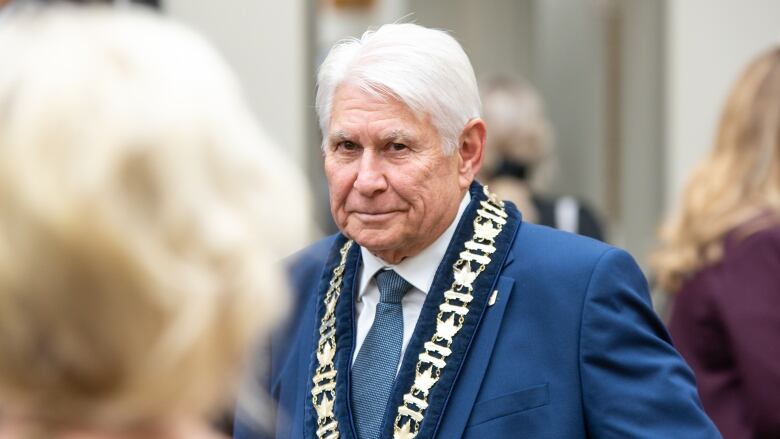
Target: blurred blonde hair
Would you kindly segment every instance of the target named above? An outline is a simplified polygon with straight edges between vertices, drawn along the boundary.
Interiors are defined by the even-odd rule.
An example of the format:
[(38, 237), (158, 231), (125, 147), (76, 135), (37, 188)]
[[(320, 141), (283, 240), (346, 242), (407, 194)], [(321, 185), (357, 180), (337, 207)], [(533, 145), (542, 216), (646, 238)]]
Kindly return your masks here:
[(732, 89), (723, 110), (713, 150), (695, 169), (683, 191), (680, 208), (668, 217), (661, 229), (662, 246), (653, 255), (652, 262), (658, 277), (659, 286), (669, 292), (677, 291), (683, 282), (705, 266), (718, 262), (722, 258), (724, 237), (729, 231), (755, 217), (768, 214), (769, 221), (762, 221), (764, 226), (776, 222), (780, 209), (780, 47), (774, 47), (755, 59), (744, 72)]
[(141, 10), (62, 7), (15, 16), (0, 27), (0, 338), (0, 399), (45, 425), (119, 427), (160, 419), (170, 414), (206, 416), (226, 399), (248, 343), (275, 321), (288, 301), (276, 261), (305, 235), (308, 202), (299, 176), (255, 124), (233, 75), (213, 49), (193, 32)]

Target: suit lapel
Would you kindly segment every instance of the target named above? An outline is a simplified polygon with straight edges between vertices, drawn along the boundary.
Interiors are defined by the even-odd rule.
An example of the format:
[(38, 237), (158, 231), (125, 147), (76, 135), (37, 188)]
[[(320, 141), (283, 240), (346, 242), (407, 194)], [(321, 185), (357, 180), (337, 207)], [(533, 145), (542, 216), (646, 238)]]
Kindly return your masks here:
[(440, 438), (457, 438), (462, 436), (470, 414), (479, 392), (501, 325), (508, 302), (511, 298), (514, 283), (513, 279), (506, 277), (500, 277), (496, 288), (497, 296), (495, 304), (487, 308), (480, 324), (457, 382), (447, 405), (447, 409), (441, 420), (436, 436)]
[[(360, 263), (360, 253), (359, 246), (353, 245), (347, 254), (340, 297), (335, 306), (335, 330), (336, 348), (333, 362), (337, 370), (335, 387), (336, 397), (332, 410), (338, 423), (338, 431), (340, 439), (350, 439), (355, 438), (351, 411), (348, 404), (350, 369), (352, 353), (354, 348), (354, 311), (353, 300), (357, 276)], [(321, 320), (325, 312), (323, 300), (328, 289), (332, 272), (339, 262), (339, 250), (348, 239), (340, 234), (334, 244), (318, 288), (314, 330), (312, 336), (312, 351), (308, 358), (307, 391), (304, 397), (304, 429), (306, 438), (317, 437), (317, 415), (311, 397), (311, 392), (314, 385), (312, 379), (315, 375), (318, 362), (316, 351), (320, 334)]]

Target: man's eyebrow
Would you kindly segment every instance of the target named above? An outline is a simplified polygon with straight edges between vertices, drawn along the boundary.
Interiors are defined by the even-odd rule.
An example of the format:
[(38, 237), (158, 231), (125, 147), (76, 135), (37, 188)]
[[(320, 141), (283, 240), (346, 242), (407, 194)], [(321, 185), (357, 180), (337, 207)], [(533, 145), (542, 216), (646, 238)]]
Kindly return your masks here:
[[(414, 138), (408, 131), (401, 129), (395, 129), (382, 136), (380, 140), (385, 143), (393, 141), (407, 143), (413, 142)], [(345, 131), (339, 129), (331, 132), (328, 137), (329, 142), (334, 143), (342, 141), (352, 140), (352, 136)]]
[(409, 143), (413, 140), (413, 136), (405, 130), (401, 129), (396, 129), (385, 135), (382, 138), (383, 141), (400, 141), (405, 143)]
[(345, 131), (341, 130), (335, 130), (329, 135), (329, 139), (331, 142), (348, 140), (351, 138), (350, 137)]

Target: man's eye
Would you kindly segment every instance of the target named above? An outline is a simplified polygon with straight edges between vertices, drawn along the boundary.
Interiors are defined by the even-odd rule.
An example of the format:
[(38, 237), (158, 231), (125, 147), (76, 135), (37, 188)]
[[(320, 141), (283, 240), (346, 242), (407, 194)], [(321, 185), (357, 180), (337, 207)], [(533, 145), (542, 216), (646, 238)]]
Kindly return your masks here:
[(357, 149), (357, 145), (350, 141), (342, 141), (337, 144), (335, 149), (339, 150), (352, 151), (356, 150)]
[(397, 143), (391, 143), (390, 145), (390, 149), (393, 151), (402, 151), (407, 149), (407, 147), (405, 144)]

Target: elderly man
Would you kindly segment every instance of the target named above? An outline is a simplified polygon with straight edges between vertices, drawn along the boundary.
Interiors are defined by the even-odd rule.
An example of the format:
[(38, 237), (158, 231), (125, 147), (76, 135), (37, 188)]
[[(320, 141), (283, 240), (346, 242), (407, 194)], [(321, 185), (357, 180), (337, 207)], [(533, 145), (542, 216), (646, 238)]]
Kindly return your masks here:
[[(295, 318), (273, 344), (269, 388), (279, 407), (276, 438), (555, 438), (718, 438), (719, 434), (700, 407), (692, 373), (674, 349), (665, 330), (651, 309), (645, 279), (629, 254), (596, 241), (523, 222), (515, 206), (497, 199), (473, 179), (482, 163), (487, 127), (480, 117), (480, 101), (472, 66), (459, 44), (446, 33), (410, 24), (391, 24), (333, 48), (319, 71), (317, 101), (332, 213), (341, 233), (311, 245), (293, 258), (289, 273), (299, 301)], [(263, 437), (252, 431), (244, 413), (236, 426), (237, 439)]]

